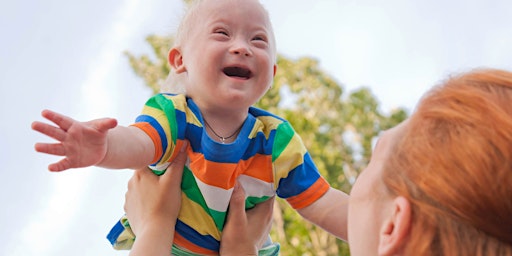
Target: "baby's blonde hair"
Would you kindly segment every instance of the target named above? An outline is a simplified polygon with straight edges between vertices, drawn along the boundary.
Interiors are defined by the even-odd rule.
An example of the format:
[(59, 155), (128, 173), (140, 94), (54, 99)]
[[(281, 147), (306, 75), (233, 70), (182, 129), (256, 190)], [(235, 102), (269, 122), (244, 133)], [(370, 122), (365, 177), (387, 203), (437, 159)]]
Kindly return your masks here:
[[(186, 41), (188, 33), (187, 33), (193, 26), (193, 21), (197, 19), (198, 15), (199, 6), (205, 0), (195, 0), (188, 4), (180, 23), (177, 29), (174, 41), (173, 47), (178, 47), (182, 45)], [(171, 69), (165, 81), (161, 87), (161, 92), (170, 93), (182, 94), (186, 93), (186, 89), (183, 83), (183, 74), (178, 74)]]

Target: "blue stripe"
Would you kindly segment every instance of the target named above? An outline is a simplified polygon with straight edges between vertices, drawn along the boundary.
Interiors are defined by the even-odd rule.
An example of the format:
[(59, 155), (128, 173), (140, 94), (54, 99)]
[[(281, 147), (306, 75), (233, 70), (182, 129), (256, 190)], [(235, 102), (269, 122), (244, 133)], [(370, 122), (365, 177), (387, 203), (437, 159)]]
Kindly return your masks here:
[(141, 115), (136, 118), (136, 122), (145, 122), (151, 125), (158, 133), (161, 141), (162, 151), (162, 157), (161, 155), (159, 160), (152, 164), (158, 163), (160, 162), (167, 149), (168, 145), (168, 143), (166, 135), (164, 130), (160, 124), (156, 119), (151, 116), (145, 115)]
[(257, 133), (256, 137), (252, 138), (248, 145), (244, 154), (242, 157), (242, 160), (247, 160), (251, 158), (257, 154), (270, 155), (272, 154), (273, 144), (276, 132), (276, 130), (272, 130), (270, 134), (268, 140), (265, 135), (265, 134), (261, 131)]
[(276, 191), (277, 195), (282, 198), (287, 198), (293, 196), (299, 195), (306, 190), (320, 178), (320, 174), (311, 157), (308, 152), (304, 156), (304, 163), (291, 170), (286, 178), (282, 178), (279, 182), (278, 188)]
[[(202, 154), (206, 160), (222, 163), (237, 163), (241, 160), (247, 160), (258, 154), (267, 155), (271, 155), (272, 153), (273, 143), (276, 132), (276, 130), (271, 131), (268, 140), (263, 132), (258, 132), (255, 138), (249, 139), (245, 138), (237, 139), (234, 143), (225, 145), (213, 142), (209, 139), (204, 131), (204, 127), (199, 127), (188, 123), (185, 136), (189, 140), (192, 150), (196, 153)], [(240, 133), (239, 136), (248, 136), (254, 126), (256, 118), (249, 116)]]
[(175, 228), (176, 232), (177, 232), (186, 239), (196, 245), (200, 247), (215, 251), (219, 251), (220, 247), (220, 243), (216, 239), (209, 235), (202, 235), (178, 219)]
[(181, 111), (177, 109), (175, 111), (175, 115), (177, 126), (177, 139), (182, 140), (186, 139), (185, 138), (185, 132), (187, 128), (185, 125), (181, 125), (186, 123), (186, 113)]
[(113, 246), (114, 245), (115, 245), (119, 236), (125, 229), (124, 225), (120, 222), (122, 221), (118, 221), (110, 231), (107, 236), (107, 238)]
[(187, 105), (188, 107), (191, 111), (201, 122), (202, 124), (202, 116), (199, 108), (198, 107), (192, 99), (187, 97)]

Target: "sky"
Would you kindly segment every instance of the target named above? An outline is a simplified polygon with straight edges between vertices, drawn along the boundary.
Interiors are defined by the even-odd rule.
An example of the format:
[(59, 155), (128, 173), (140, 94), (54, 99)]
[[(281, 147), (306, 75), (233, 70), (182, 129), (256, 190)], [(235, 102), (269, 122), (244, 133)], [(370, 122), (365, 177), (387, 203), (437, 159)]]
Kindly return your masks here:
[[(43, 120), (39, 113), (44, 109), (52, 109), (82, 121), (103, 117), (116, 117), (121, 125), (131, 124), (151, 92), (132, 71), (123, 52), (127, 50), (136, 54), (151, 53), (144, 37), (150, 34), (168, 35), (175, 30), (183, 9), (181, 0), (95, 0), (83, 1), (49, 0), (45, 1), (27, 0), (14, 1), (0, 0), (0, 105), (2, 121), (0, 128), (0, 162), (3, 166), (0, 184), (0, 202), (4, 210), (0, 211), (0, 255), (128, 255), (111, 248), (105, 237), (112, 226), (122, 214), (124, 195), (132, 170), (106, 170), (92, 167), (57, 173), (49, 173), (46, 166), (59, 158), (36, 153), (33, 148), (34, 143), (52, 141), (31, 130), (29, 125), (36, 120)], [(280, 54), (290, 58), (309, 57), (317, 59), (322, 69), (340, 83), (347, 92), (365, 86), (370, 88), (385, 112), (401, 106), (412, 112), (417, 101), (426, 90), (451, 74), (481, 67), (512, 69), (512, 0), (420, 0), (416, 1), (398, 0), (381, 1), (377, 0), (261, 0), (271, 15)]]

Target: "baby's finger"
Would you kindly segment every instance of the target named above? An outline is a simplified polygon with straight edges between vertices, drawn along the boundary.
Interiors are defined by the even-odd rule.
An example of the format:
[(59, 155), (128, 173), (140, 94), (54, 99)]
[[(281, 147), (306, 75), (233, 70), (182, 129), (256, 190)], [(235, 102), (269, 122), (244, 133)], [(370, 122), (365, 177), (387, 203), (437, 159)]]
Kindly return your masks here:
[(67, 158), (65, 158), (59, 161), (60, 162), (54, 163), (49, 165), (48, 168), (51, 172), (58, 172), (66, 170), (71, 168), (71, 164)]
[(32, 123), (31, 127), (33, 130), (41, 133), (55, 139), (59, 141), (63, 141), (65, 139), (66, 133), (65, 131), (61, 129), (45, 123), (37, 121), (36, 121)]
[(60, 143), (36, 143), (34, 147), (37, 152), (49, 154), (59, 156), (64, 156), (65, 154), (65, 150), (62, 144)]
[(101, 118), (103, 119), (98, 119), (88, 122), (89, 123), (97, 130), (100, 132), (104, 132), (117, 126), (117, 120), (112, 118)]
[(42, 112), (42, 116), (56, 124), (65, 131), (67, 131), (74, 121), (72, 118), (66, 116), (50, 110), (43, 110)]

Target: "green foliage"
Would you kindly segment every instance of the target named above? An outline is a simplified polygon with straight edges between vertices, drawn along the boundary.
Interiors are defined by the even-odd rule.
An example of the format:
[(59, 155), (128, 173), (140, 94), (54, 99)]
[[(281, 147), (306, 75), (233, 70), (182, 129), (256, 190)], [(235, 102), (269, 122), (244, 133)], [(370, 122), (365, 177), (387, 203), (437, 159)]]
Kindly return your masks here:
[(168, 52), (173, 43), (173, 38), (154, 35), (149, 35), (146, 40), (153, 50), (152, 56), (145, 54), (137, 57), (125, 50), (125, 54), (128, 58), (131, 66), (136, 74), (143, 79), (147, 86), (149, 86), (153, 91), (155, 93), (159, 92), (161, 87), (170, 71), (170, 67), (167, 60)]
[[(388, 116), (380, 111), (378, 101), (368, 88), (361, 88), (352, 92), (345, 97), (343, 87), (319, 67), (318, 61), (310, 58), (303, 58), (292, 60), (280, 55), (277, 60), (278, 69), (272, 88), (256, 105), (272, 112), (290, 121), (294, 128), (301, 136), (322, 175), (329, 181), (332, 186), (348, 193), (356, 176), (368, 163), (372, 147), (372, 143), (381, 130), (390, 128), (408, 117), (404, 109), (393, 110)], [(271, 237), (282, 244), (282, 255), (349, 255), (348, 245), (305, 221), (283, 200), (278, 200), (274, 214), (274, 225)], [(128, 52), (126, 54), (135, 73), (156, 93), (164, 82), (170, 70), (167, 60), (167, 53), (173, 41), (173, 37), (164, 37), (152, 35), (146, 39), (153, 50), (153, 56), (146, 55), (136, 56)]]

